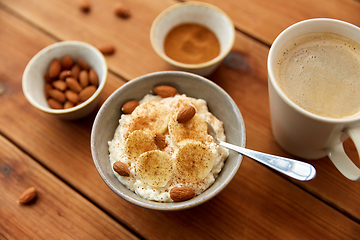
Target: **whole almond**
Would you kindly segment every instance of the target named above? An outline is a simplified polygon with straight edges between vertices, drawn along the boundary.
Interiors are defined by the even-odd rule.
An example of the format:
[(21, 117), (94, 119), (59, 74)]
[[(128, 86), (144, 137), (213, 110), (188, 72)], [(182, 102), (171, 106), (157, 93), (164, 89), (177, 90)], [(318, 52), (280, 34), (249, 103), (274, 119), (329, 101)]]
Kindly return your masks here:
[(78, 2), (80, 10), (86, 13), (90, 11), (91, 7), (90, 1), (88, 0), (79, 0), (79, 4)]
[(81, 69), (86, 70), (88, 71), (90, 68), (90, 67), (87, 62), (86, 62), (83, 60), (79, 58), (78, 57), (77, 62)]
[(64, 108), (65, 109), (71, 108), (75, 106), (75, 104), (69, 101), (67, 101), (66, 103), (65, 101)]
[(170, 190), (170, 197), (174, 202), (178, 202), (185, 201), (191, 199), (195, 196), (195, 192), (193, 189), (186, 187), (175, 187)]
[(50, 89), (49, 92), (48, 91), (50, 97), (56, 100), (61, 103), (64, 103), (66, 100), (65, 94), (61, 91), (57, 89)]
[(53, 81), (52, 84), (53, 87), (61, 91), (65, 91), (67, 89), (67, 85), (64, 80), (55, 80), (57, 81)]
[(62, 69), (66, 69), (67, 70), (71, 69), (74, 64), (74, 61), (72, 57), (68, 55), (64, 57), (63, 57), (60, 62), (61, 62)]
[(162, 98), (173, 97), (177, 94), (177, 92), (176, 88), (169, 86), (163, 85), (158, 86), (154, 87), (154, 92), (158, 95), (162, 97)]
[(114, 7), (114, 13), (118, 16), (122, 18), (126, 18), (130, 17), (130, 9), (128, 7), (121, 3), (116, 3)]
[(115, 51), (115, 46), (113, 44), (109, 43), (106, 43), (102, 44), (97, 47), (99, 51), (103, 53), (105, 55), (110, 55), (114, 53)]
[(59, 75), (59, 79), (62, 80), (66, 79), (66, 78), (71, 76), (71, 74), (72, 74), (70, 70), (64, 70), (62, 71), (61, 71)]
[(80, 84), (76, 79), (72, 77), (67, 77), (65, 81), (69, 89), (73, 90), (74, 92), (79, 93), (83, 89)]
[(89, 85), (89, 76), (88, 71), (84, 70), (81, 70), (79, 74), (79, 82), (82, 87), (83, 88), (84, 88)]
[(134, 111), (137, 106), (139, 106), (139, 101), (133, 100), (126, 102), (122, 107), (122, 112), (125, 114), (130, 114)]
[(35, 187), (31, 187), (27, 189), (21, 194), (21, 195), (17, 201), (18, 203), (25, 204), (30, 202), (34, 200), (37, 196), (37, 191)]
[(55, 59), (52, 60), (49, 67), (49, 77), (52, 79), (54, 79), (58, 77), (61, 71), (61, 65), (59, 60), (55, 58)]
[(165, 140), (165, 136), (164, 135), (160, 133), (156, 133), (154, 138), (155, 142), (155, 143), (160, 149), (164, 149), (167, 145)]
[(192, 106), (190, 105), (186, 105), (178, 112), (177, 117), (177, 122), (180, 123), (184, 123), (188, 121), (193, 118), (196, 113), (196, 109)]
[(77, 65), (74, 65), (71, 69), (71, 77), (75, 78), (76, 79), (80, 78), (79, 77), (79, 74), (81, 70), (79, 65), (75, 64)]
[(52, 88), (53, 90), (53, 88), (52, 84), (48, 83), (46, 83), (45, 86), (45, 97), (48, 99), (50, 97), (49, 92)]
[(87, 100), (88, 99), (96, 92), (97, 88), (95, 86), (91, 85), (89, 86), (84, 88), (79, 94), (79, 101), (81, 101), (82, 102)]
[(65, 95), (68, 101), (73, 102), (71, 103), (76, 104), (79, 100), (79, 95), (75, 92), (71, 90), (66, 90), (65, 93)]
[(89, 72), (89, 80), (91, 85), (98, 86), (99, 83), (98, 76), (95, 70), (94, 69), (90, 69)]
[(119, 174), (121, 176), (127, 177), (130, 176), (130, 172), (127, 165), (124, 163), (120, 161), (118, 161), (113, 164), (113, 170)]
[(45, 81), (47, 82), (51, 82), (52, 80), (49, 75), (49, 72), (46, 72), (43, 77), (44, 77)]
[(48, 98), (47, 101), (48, 104), (50, 108), (55, 109), (63, 109), (63, 107), (62, 103), (61, 103), (56, 100), (52, 98)]

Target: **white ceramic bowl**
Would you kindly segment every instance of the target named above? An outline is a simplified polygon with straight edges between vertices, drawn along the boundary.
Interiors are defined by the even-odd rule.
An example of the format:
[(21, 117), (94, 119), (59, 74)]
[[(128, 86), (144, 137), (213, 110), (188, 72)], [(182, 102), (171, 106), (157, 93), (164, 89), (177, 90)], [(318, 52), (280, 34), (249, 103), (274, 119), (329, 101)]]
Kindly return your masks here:
[[(30, 60), (25, 69), (22, 78), (22, 84), (23, 92), (27, 100), (35, 107), (44, 112), (55, 115), (63, 119), (72, 120), (82, 118), (91, 113), (96, 108), (99, 101), (99, 96), (105, 84), (107, 76), (107, 65), (104, 56), (98, 49), (87, 43), (76, 41), (64, 41), (52, 44), (51, 44), (40, 51)], [(48, 106), (44, 92), (44, 88), (45, 84), (44, 75), (48, 70), (50, 62), (55, 58), (60, 59), (66, 55), (70, 55), (75, 59), (80, 58), (87, 62), (97, 73), (99, 80), (99, 85), (96, 92), (86, 101), (72, 108), (66, 109), (53, 109)]]
[(112, 140), (116, 127), (118, 126), (121, 113), (121, 107), (126, 101), (135, 99), (140, 100), (147, 94), (151, 92), (155, 85), (169, 85), (175, 87), (180, 94), (185, 94), (190, 97), (198, 98), (206, 100), (210, 111), (223, 122), (226, 136), (228, 142), (244, 147), (245, 145), (245, 128), (242, 116), (237, 106), (231, 98), (224, 90), (214, 83), (198, 75), (184, 72), (171, 71), (153, 73), (139, 77), (125, 84), (118, 89), (107, 99), (98, 112), (94, 122), (91, 134), (91, 150), (93, 159), (96, 167), (100, 175), (106, 184), (118, 195), (124, 199), (134, 204), (145, 208), (164, 211), (185, 209), (199, 205), (211, 199), (227, 186), (237, 173), (243, 159), (243, 156), (231, 151), (220, 174), (213, 185), (203, 193), (188, 201), (171, 203), (164, 203), (147, 200), (141, 197), (128, 189), (122, 184), (118, 180), (113, 173), (109, 158), (108, 141)]
[[(187, 71), (204, 76), (208, 76), (213, 72), (232, 49), (235, 39), (235, 29), (233, 23), (228, 15), (220, 9), (210, 4), (199, 2), (183, 2), (170, 7), (162, 12), (153, 22), (150, 33), (150, 38), (153, 48), (158, 55), (177, 70)], [(167, 35), (174, 27), (184, 23), (196, 23), (204, 26), (211, 30), (215, 34), (219, 41), (220, 45), (220, 54), (215, 58), (207, 62), (196, 64), (187, 64), (176, 61), (168, 57), (164, 52), (164, 41)]]

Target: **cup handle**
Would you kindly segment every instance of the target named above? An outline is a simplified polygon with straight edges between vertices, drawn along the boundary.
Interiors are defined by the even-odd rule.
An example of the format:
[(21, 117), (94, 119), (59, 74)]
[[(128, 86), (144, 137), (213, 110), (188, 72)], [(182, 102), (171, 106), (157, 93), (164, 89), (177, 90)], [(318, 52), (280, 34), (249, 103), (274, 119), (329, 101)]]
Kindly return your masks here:
[[(346, 177), (351, 180), (356, 181), (360, 179), (360, 170), (352, 161), (347, 155), (345, 152), (342, 141), (339, 143), (327, 149), (327, 155), (328, 155), (330, 159), (340, 172)], [(343, 132), (349, 136), (352, 140), (356, 147), (359, 155), (360, 157), (360, 128), (348, 128), (343, 131)]]

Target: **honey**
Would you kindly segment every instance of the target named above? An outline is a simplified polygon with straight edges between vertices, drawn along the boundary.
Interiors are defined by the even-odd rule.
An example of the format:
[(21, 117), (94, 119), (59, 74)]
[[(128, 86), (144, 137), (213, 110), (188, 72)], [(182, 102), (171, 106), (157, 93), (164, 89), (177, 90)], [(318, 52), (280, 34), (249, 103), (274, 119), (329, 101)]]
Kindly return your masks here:
[(218, 40), (214, 33), (206, 27), (198, 24), (192, 23), (188, 23), (186, 24), (182, 24), (175, 27), (169, 32), (165, 39), (164, 46), (164, 50), (166, 55), (170, 58), (176, 61), (187, 64), (197, 64), (206, 62), (211, 60), (217, 57), (220, 53), (220, 45)]

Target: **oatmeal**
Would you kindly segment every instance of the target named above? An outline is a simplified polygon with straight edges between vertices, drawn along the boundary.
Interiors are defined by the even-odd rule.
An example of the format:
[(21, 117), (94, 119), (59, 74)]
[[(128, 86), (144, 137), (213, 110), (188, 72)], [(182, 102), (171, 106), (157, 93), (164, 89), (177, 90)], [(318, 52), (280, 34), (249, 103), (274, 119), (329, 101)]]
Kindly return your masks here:
[[(139, 105), (130, 114), (122, 114), (113, 138), (109, 143), (110, 161), (117, 179), (129, 189), (146, 199), (163, 202), (172, 202), (171, 189), (182, 187), (194, 192), (194, 195), (199, 195), (212, 185), (221, 170), (228, 155), (228, 150), (214, 143), (213, 138), (207, 134), (206, 120), (215, 128), (219, 140), (225, 141), (223, 123), (209, 112), (205, 100), (197, 99), (178, 94), (172, 97), (163, 97), (148, 94), (141, 100)], [(193, 106), (197, 112), (187, 121), (180, 124), (177, 120), (177, 113), (186, 106)], [(119, 170), (119, 166), (126, 169), (129, 174), (124, 174)]]

